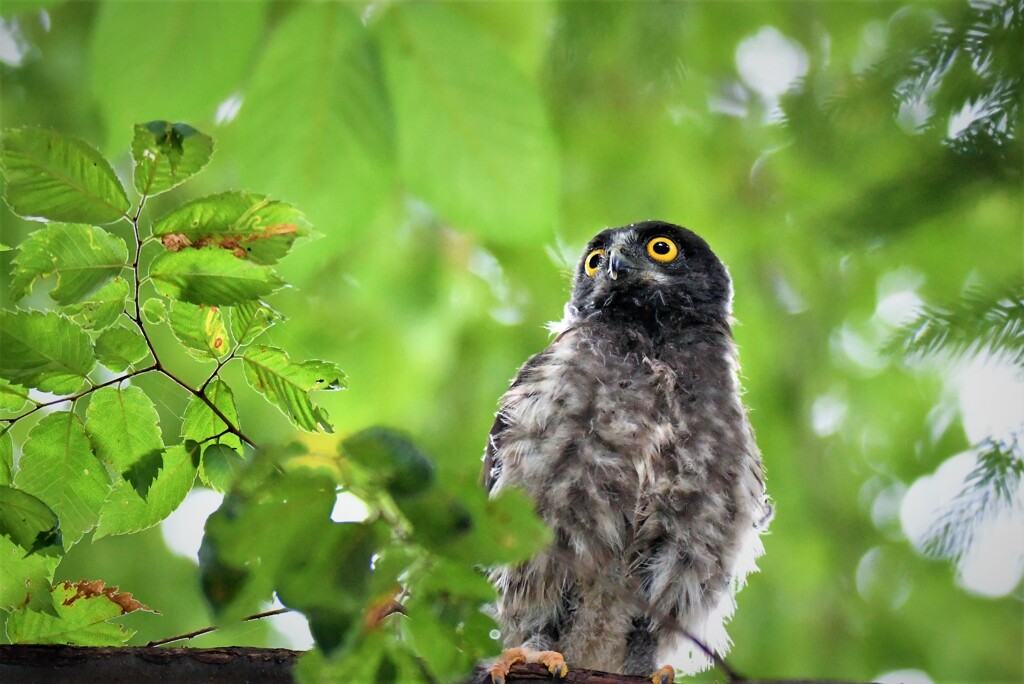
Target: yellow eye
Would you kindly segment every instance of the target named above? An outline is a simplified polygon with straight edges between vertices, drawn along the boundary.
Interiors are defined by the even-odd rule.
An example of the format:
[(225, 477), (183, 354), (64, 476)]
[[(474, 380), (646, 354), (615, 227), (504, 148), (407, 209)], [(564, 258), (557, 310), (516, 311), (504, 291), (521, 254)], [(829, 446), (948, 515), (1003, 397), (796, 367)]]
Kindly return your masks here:
[(647, 251), (650, 257), (656, 261), (665, 263), (673, 261), (678, 256), (678, 247), (672, 240), (666, 237), (656, 237), (647, 242)]
[(597, 272), (602, 262), (605, 250), (598, 248), (589, 253), (585, 260), (585, 270), (588, 276), (589, 277), (593, 277)]

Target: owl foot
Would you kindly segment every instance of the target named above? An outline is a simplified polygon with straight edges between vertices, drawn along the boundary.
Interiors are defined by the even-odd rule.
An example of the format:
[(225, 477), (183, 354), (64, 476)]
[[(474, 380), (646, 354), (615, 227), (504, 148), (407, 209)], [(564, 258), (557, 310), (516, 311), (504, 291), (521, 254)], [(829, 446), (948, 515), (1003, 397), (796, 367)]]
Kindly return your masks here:
[(654, 673), (650, 677), (653, 684), (673, 684), (675, 671), (673, 667), (667, 665), (660, 668)]
[(568, 670), (563, 657), (560, 653), (552, 651), (537, 651), (527, 648), (518, 647), (504, 650), (491, 668), (491, 678), (492, 684), (505, 684), (505, 678), (508, 674), (512, 665), (519, 663), (538, 663), (544, 665), (555, 678), (563, 678), (567, 676)]
[(534, 658), (529, 661), (539, 663), (547, 667), (547, 668), (554, 678), (565, 678), (568, 672), (567, 666), (561, 653), (553, 651), (542, 651), (535, 654)]

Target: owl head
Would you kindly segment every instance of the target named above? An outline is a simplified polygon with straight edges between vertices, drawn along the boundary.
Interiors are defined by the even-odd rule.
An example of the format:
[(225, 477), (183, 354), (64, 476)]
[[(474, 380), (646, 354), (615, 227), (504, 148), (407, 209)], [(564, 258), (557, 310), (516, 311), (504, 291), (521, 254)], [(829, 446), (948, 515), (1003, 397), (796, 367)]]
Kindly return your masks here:
[(725, 266), (698, 235), (677, 225), (658, 221), (647, 221), (602, 231), (589, 242), (575, 271), (573, 295), (567, 307), (567, 318), (605, 317), (620, 322), (636, 321), (660, 327), (675, 321), (728, 321), (731, 311), (732, 290), (730, 278)]

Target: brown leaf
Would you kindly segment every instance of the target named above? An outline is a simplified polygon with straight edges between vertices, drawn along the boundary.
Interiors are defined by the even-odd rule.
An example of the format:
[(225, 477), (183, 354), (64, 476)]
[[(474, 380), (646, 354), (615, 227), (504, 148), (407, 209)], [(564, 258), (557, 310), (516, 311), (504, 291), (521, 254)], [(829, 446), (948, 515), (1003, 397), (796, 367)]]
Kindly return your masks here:
[(165, 248), (172, 252), (176, 252), (186, 247), (192, 246), (192, 243), (188, 237), (183, 234), (176, 233), (164, 235), (161, 239), (161, 241)]
[(75, 589), (77, 593), (64, 601), (62, 605), (69, 606), (80, 598), (88, 599), (102, 596), (121, 607), (122, 614), (140, 610), (157, 613), (134, 598), (130, 592), (118, 592), (118, 587), (105, 587), (105, 583), (101, 580), (82, 580), (75, 583), (63, 581), (64, 589)]

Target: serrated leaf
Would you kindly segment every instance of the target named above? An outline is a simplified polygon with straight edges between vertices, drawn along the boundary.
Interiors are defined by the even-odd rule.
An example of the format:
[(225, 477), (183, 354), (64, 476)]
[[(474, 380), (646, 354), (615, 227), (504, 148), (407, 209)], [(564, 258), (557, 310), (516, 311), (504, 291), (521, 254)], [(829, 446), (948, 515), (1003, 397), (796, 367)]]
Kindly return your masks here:
[(95, 341), (95, 353), (98, 361), (112, 371), (121, 372), (143, 359), (149, 353), (149, 349), (143, 336), (137, 328), (122, 325), (105, 329)]
[(30, 400), (28, 390), (18, 385), (11, 383), (4, 379), (0, 378), (0, 410), (11, 412), (15, 412), (21, 410)]
[(261, 298), (282, 286), (283, 282), (270, 268), (233, 256), (231, 252), (217, 248), (205, 248), (163, 253), (154, 260), (150, 268), (149, 277), (162, 295), (196, 304), (227, 306)]
[(238, 451), (224, 443), (215, 443), (207, 446), (203, 451), (199, 474), (204, 483), (219, 492), (227, 492), (245, 464), (245, 460)]
[(214, 139), (183, 123), (173, 123), (166, 121), (154, 121), (135, 125), (135, 134), (132, 145), (132, 154), (135, 162), (134, 183), (137, 190), (141, 195), (152, 196), (176, 187), (204, 168), (212, 155)]
[(184, 445), (178, 445), (167, 448), (163, 453), (163, 466), (151, 485), (146, 499), (141, 498), (129, 482), (123, 481), (116, 484), (100, 511), (100, 518), (94, 538), (136, 532), (156, 525), (177, 508), (191, 489), (197, 473), (201, 447), (198, 443), (191, 442)]
[(197, 305), (181, 301), (172, 301), (168, 315), (168, 320), (173, 334), (193, 358), (205, 360), (216, 360), (228, 354), (230, 344), (221, 309), (216, 306)]
[(59, 516), (64, 548), (69, 548), (95, 525), (110, 488), (106, 471), (93, 453), (84, 425), (77, 416), (69, 412), (56, 412), (45, 417), (32, 429), (24, 445), (14, 483), (18, 488), (37, 497), (49, 506)]
[(83, 141), (48, 130), (35, 128), (8, 129), (3, 135), (0, 156), (6, 181), (5, 198), (13, 211), (23, 217), (96, 224), (110, 223), (123, 217), (130, 206), (126, 193), (110, 165), (98, 151)]
[(10, 432), (10, 426), (0, 430), (0, 485), (10, 485), (13, 480), (13, 441)]
[(161, 322), (166, 318), (167, 312), (167, 308), (163, 299), (157, 297), (152, 297), (144, 301), (140, 309), (144, 322), (155, 325)]
[(51, 597), (50, 589), (55, 570), (61, 559), (59, 555), (27, 554), (25, 550), (5, 535), (0, 535), (0, 609), (7, 611), (21, 610), (26, 608), (51, 614), (56, 614)]
[(125, 309), (125, 301), (130, 291), (130, 284), (120, 276), (115, 278), (78, 303), (62, 307), (61, 311), (84, 328), (92, 330), (101, 330), (114, 324)]
[(59, 555), (62, 551), (61, 533), (57, 516), (43, 501), (27, 492), (8, 486), (0, 486), (0, 535), (8, 536), (28, 554)]
[(165, 247), (173, 250), (216, 246), (260, 264), (274, 264), (286, 254), (296, 239), (309, 235), (309, 224), (303, 213), (289, 204), (250, 192), (233, 191), (194, 200), (175, 209), (158, 220), (153, 229), (153, 235), (161, 239)]
[(161, 466), (164, 446), (159, 425), (159, 417), (151, 400), (141, 388), (135, 386), (102, 388), (93, 393), (86, 415), (86, 427), (97, 458), (111, 465), (113, 469), (132, 485), (142, 498), (146, 498), (147, 493)]
[[(181, 437), (187, 441), (191, 440), (206, 445), (215, 435), (222, 435), (216, 440), (239, 452), (242, 448), (240, 439), (230, 432), (225, 433), (227, 426), (210, 408), (201, 398), (193, 396), (185, 410), (181, 430)], [(237, 411), (232, 391), (228, 385), (218, 378), (205, 387), (204, 394), (235, 426), (239, 426)]]
[(12, 261), (11, 299), (17, 301), (31, 292), (33, 281), (37, 278), (56, 275), (58, 283), (49, 294), (59, 304), (73, 304), (91, 294), (108, 281), (118, 275), (127, 264), (128, 258), (127, 246), (121, 238), (95, 226), (66, 223), (54, 223), (31, 233), (21, 244), (18, 254)]
[(230, 308), (229, 315), (231, 333), (236, 345), (240, 347), (251, 343), (274, 324), (283, 319), (282, 315), (262, 301), (250, 301)]
[(296, 426), (313, 433), (320, 428), (328, 432), (333, 432), (325, 411), (313, 405), (307, 392), (314, 390), (336, 390), (345, 387), (345, 374), (333, 363), (317, 360), (295, 363), (291, 362), (286, 352), (280, 349), (263, 345), (248, 348), (242, 357), (246, 378), (249, 384), (283, 412)]
[(396, 116), (398, 143), (403, 180), (410, 192), (423, 198), (445, 218), (459, 227), (494, 240), (521, 242), (549, 238), (557, 222), (559, 175), (555, 140), (538, 86), (522, 75), (486, 32), (442, 3), (401, 3), (391, 8), (384, 20), (384, 63)]
[(100, 646), (123, 645), (136, 633), (109, 621), (134, 610), (146, 610), (144, 606), (137, 608), (126, 606), (126, 602), (117, 600), (117, 596), (101, 592), (96, 593), (82, 590), (82, 585), (95, 584), (84, 582), (74, 584), (64, 581), (53, 588), (52, 596), (57, 615), (53, 616), (30, 610), (23, 610), (12, 613), (7, 624), (7, 633), (12, 643), (61, 644), (84, 646)]
[(92, 342), (85, 331), (67, 318), (51, 312), (0, 311), (0, 371), (0, 377), (14, 383), (58, 394), (70, 394), (78, 389), (95, 364)]

